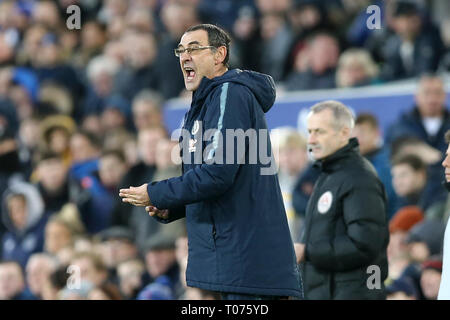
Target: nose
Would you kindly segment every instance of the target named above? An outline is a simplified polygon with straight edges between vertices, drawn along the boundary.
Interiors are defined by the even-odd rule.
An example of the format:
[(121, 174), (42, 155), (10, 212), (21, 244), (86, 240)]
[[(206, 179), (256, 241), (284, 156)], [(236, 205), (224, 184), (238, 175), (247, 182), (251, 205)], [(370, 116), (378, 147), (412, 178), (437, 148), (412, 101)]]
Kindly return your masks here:
[(191, 59), (190, 53), (189, 55), (187, 52), (188, 51), (184, 51), (179, 57), (181, 62), (182, 63)]
[(309, 135), (308, 133), (308, 141), (307, 139), (308, 144), (312, 144), (316, 142), (316, 139), (314, 133), (310, 133)]
[(450, 167), (450, 158), (449, 160), (450, 155), (447, 155), (442, 163), (442, 166), (445, 168)]

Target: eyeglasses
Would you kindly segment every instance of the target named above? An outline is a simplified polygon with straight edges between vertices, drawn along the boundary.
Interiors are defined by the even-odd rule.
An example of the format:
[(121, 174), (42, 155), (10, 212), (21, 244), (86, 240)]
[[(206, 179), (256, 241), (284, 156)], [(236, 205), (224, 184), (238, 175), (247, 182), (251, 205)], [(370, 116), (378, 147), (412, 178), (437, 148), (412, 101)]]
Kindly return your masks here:
[(184, 52), (186, 52), (190, 55), (194, 52), (200, 50), (216, 48), (217, 47), (211, 46), (189, 46), (191, 47), (183, 48), (178, 48), (174, 49), (174, 52), (176, 57), (180, 57)]

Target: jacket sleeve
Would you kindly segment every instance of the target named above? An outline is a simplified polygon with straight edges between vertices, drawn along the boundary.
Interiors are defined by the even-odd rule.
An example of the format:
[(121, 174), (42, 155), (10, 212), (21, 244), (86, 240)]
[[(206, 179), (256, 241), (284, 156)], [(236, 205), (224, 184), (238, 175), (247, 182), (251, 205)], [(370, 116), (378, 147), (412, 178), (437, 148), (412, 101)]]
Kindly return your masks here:
[[(148, 185), (148, 193), (153, 205), (160, 209), (179, 207), (219, 196), (228, 190), (232, 185), (240, 166), (239, 161), (234, 161), (230, 164), (227, 163), (227, 150), (225, 141), (227, 129), (241, 129), (245, 131), (251, 127), (251, 107), (254, 102), (250, 92), (245, 87), (224, 83), (219, 91), (219, 96), (213, 98), (211, 103), (208, 107), (205, 117), (212, 120), (204, 121), (204, 130), (212, 129), (216, 130), (210, 141), (211, 145), (207, 146), (204, 153), (213, 153), (215, 161), (211, 163), (205, 163), (205, 159), (198, 165), (187, 171), (182, 176), (172, 178)], [(238, 155), (236, 143), (234, 143), (234, 155)], [(223, 139), (220, 144), (220, 135)], [(246, 146), (246, 153), (249, 148)]]
[(181, 206), (183, 207), (180, 207), (169, 209), (169, 214), (167, 219), (165, 219), (155, 216), (152, 217), (160, 223), (167, 224), (182, 218), (185, 218), (186, 214), (185, 210), (185, 206)]
[(346, 230), (345, 234), (336, 235), (333, 239), (320, 239), (307, 245), (306, 249), (307, 255), (314, 265), (325, 270), (334, 271), (346, 271), (361, 267), (373, 262), (383, 249), (385, 245), (387, 234), (387, 227), (385, 207), (385, 198), (382, 186), (378, 187), (377, 181), (373, 181), (374, 186), (367, 183), (363, 185), (354, 185), (344, 196), (342, 205), (343, 215)]

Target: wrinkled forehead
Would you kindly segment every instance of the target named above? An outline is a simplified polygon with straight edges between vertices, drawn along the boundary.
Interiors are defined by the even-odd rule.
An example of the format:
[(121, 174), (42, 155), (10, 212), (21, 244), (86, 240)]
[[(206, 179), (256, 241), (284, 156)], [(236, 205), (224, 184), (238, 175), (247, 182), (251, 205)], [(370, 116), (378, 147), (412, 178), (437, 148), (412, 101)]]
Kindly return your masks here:
[(318, 112), (314, 112), (310, 111), (307, 116), (307, 125), (308, 129), (312, 129), (325, 128), (331, 127), (333, 123), (333, 118), (332, 111), (328, 109), (323, 110)]
[(178, 46), (186, 47), (192, 45), (199, 45), (204, 46), (209, 45), (207, 32), (204, 30), (196, 30), (194, 31), (188, 32), (183, 35)]
[(438, 78), (424, 78), (419, 81), (419, 85), (418, 88), (419, 94), (427, 90), (438, 90), (444, 92), (444, 84), (442, 80)]

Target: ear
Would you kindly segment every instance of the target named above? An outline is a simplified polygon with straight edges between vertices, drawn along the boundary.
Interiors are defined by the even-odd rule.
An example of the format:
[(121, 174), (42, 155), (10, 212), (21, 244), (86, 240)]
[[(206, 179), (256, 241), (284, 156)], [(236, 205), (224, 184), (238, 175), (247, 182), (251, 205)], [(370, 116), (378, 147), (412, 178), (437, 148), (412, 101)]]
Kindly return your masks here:
[(217, 65), (223, 63), (227, 54), (227, 50), (225, 46), (220, 46), (222, 47), (217, 48), (215, 55), (215, 64)]
[(341, 129), (341, 133), (344, 139), (347, 140), (351, 138), (351, 135), (352, 131), (349, 127), (345, 126)]

